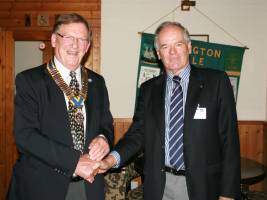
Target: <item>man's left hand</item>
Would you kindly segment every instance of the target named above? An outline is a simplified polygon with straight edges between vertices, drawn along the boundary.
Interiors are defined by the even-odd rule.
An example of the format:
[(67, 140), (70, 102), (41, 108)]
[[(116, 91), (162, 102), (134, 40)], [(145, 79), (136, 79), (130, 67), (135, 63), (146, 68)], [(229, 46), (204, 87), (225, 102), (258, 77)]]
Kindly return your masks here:
[(89, 147), (89, 155), (90, 159), (98, 161), (102, 160), (105, 156), (109, 153), (110, 149), (109, 145), (106, 139), (102, 136), (97, 136), (97, 137), (93, 139), (91, 143), (90, 142), (88, 149)]

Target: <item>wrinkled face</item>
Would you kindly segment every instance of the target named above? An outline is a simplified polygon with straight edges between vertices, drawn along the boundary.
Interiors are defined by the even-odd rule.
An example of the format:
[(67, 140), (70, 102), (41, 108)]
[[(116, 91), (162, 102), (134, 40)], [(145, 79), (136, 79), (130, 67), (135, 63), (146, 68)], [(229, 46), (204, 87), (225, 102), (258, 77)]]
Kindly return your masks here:
[(186, 67), (189, 62), (189, 55), (191, 52), (191, 45), (190, 41), (189, 44), (184, 38), (183, 31), (178, 27), (172, 26), (168, 26), (161, 30), (161, 31), (158, 35), (157, 43), (158, 48), (157, 52), (159, 59), (161, 59), (165, 67), (165, 70), (174, 74), (175, 75), (177, 75)]
[(51, 39), (51, 43), (54, 48), (56, 58), (66, 67), (71, 70), (74, 70), (78, 68), (81, 62), (83, 57), (87, 51), (90, 45), (90, 43), (88, 40), (88, 32), (84, 24), (80, 23), (71, 23), (69, 24), (62, 24), (57, 32), (52, 34)]

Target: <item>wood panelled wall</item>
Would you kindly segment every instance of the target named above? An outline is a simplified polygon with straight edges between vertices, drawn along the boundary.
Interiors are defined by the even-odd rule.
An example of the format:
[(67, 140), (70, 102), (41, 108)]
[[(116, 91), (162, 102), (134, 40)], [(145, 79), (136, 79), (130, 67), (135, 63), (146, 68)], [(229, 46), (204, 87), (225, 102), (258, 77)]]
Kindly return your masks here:
[[(240, 121), (239, 124), (239, 128), (240, 146), (241, 156), (247, 158), (258, 161), (258, 162), (264, 164), (267, 168), (267, 124), (266, 122), (254, 121)], [(249, 188), (252, 190), (256, 190), (260, 191), (265, 190), (263, 191), (267, 192), (267, 178), (265, 178), (263, 182), (254, 185)]]
[[(240, 121), (238, 122), (239, 130), (240, 144), (241, 156), (247, 158), (255, 160), (267, 166), (267, 124), (266, 122), (256, 121)], [(114, 120), (115, 136), (115, 143), (122, 137), (127, 130), (131, 123), (131, 119), (127, 118), (119, 118)], [(267, 178), (265, 178), (265, 180), (261, 182), (250, 187), (251, 190), (261, 191), (265, 190), (267, 193)]]
[[(89, 55), (85, 62), (85, 66), (97, 72), (100, 72), (100, 42), (101, 20), (101, 0), (0, 0), (0, 27), (13, 31), (14, 38), (18, 41), (42, 41), (45, 43), (50, 40), (51, 32), (56, 16), (63, 13), (77, 12), (88, 20), (92, 27), (93, 33), (93, 37)], [(51, 50), (49, 49), (44, 51), (44, 61), (46, 61), (50, 58)], [(51, 46), (47, 44), (47, 48), (51, 48)]]

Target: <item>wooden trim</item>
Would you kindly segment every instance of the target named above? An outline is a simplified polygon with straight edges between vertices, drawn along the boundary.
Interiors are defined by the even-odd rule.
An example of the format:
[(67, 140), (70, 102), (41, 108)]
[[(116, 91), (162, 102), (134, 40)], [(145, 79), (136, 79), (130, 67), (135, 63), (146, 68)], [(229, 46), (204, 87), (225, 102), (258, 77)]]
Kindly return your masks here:
[(14, 40), (17, 41), (46, 41), (50, 40), (51, 36), (51, 31), (40, 31), (42, 30), (34, 31), (19, 31), (17, 30), (13, 32), (14, 36)]
[(0, 71), (0, 83), (1, 81), (0, 90), (0, 99), (2, 100), (0, 103), (0, 129), (1, 133), (0, 138), (1, 142), (0, 147), (0, 180), (0, 199), (4, 199), (5, 194), (7, 190), (13, 167), (17, 154), (13, 134), (13, 98), (14, 84), (13, 67), (14, 63), (13, 59), (14, 53), (14, 42), (12, 32), (8, 31), (1, 31), (4, 29), (0, 29), (0, 66), (1, 64)]
[(126, 122), (131, 123), (132, 122), (132, 118), (115, 118), (113, 119), (115, 123), (118, 122), (125, 122), (128, 123)]
[(266, 127), (267, 123), (266, 121), (256, 121), (244, 120), (240, 120), (239, 122), (238, 120), (238, 125), (248, 125), (246, 124), (253, 125), (265, 125)]

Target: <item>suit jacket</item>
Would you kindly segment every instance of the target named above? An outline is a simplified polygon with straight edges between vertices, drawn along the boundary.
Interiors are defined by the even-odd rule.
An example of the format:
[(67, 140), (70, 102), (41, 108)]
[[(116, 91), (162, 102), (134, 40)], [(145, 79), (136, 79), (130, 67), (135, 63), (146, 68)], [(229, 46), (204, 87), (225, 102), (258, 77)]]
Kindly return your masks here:
[[(79, 152), (73, 148), (73, 144), (64, 94), (56, 84), (47, 70), (45, 65), (43, 65), (20, 73), (16, 78), (15, 117), (14, 123), (15, 139), (19, 153), (19, 157), (15, 165), (7, 199), (14, 200), (48, 200), (55, 199), (64, 200), (67, 192), (70, 179), (74, 172), (80, 156)], [(101, 76), (88, 69), (88, 88), (87, 97), (84, 103), (86, 110), (86, 138), (84, 152), (88, 152), (88, 146), (92, 139), (101, 134), (105, 135), (110, 145), (113, 143), (113, 120), (109, 108), (109, 102), (108, 95), (104, 80)], [(104, 184), (103, 175), (97, 175), (93, 184), (86, 183), (86, 192), (89, 199), (104, 199)]]
[[(184, 147), (184, 159), (186, 170), (186, 180), (189, 197), (190, 200), (217, 200), (220, 195), (229, 197), (240, 198), (240, 156), (238, 130), (237, 125), (236, 106), (230, 81), (225, 73), (220, 71), (208, 69), (199, 69), (192, 66), (189, 81), (188, 90), (185, 107), (184, 126), (184, 135), (183, 139)], [(166, 175), (164, 170), (165, 162), (165, 100), (166, 74), (161, 75), (146, 82), (141, 86), (136, 109), (132, 124), (125, 136), (116, 146), (115, 149), (120, 155), (122, 164), (143, 147), (145, 159), (144, 170), (144, 196), (145, 200), (162, 200), (166, 179)], [(202, 108), (206, 108), (206, 119), (193, 119), (198, 105)]]

